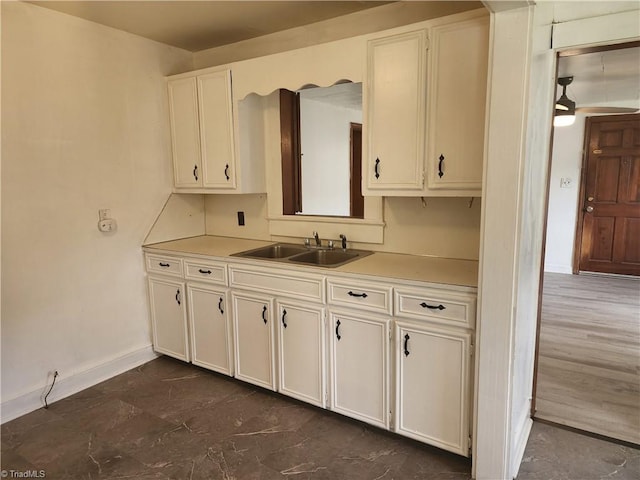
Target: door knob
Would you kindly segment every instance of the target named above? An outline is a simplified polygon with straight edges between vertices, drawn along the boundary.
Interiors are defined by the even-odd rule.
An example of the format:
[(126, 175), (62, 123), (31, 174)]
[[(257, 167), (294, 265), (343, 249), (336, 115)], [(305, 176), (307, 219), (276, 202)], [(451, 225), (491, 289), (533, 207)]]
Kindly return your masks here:
[(589, 196), (587, 199), (587, 201), (591, 202), (592, 200), (593, 202), (594, 198), (593, 196)]
[(591, 213), (593, 212), (594, 208), (593, 206), (587, 206), (585, 209), (585, 210), (587, 213)]

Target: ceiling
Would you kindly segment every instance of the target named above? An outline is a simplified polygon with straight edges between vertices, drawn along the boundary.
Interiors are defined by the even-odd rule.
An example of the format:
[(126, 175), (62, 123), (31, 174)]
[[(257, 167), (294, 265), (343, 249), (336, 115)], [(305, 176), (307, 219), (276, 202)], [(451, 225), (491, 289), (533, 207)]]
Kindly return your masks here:
[(185, 49), (193, 52), (252, 38), (345, 15), (392, 2), (382, 1), (199, 1), (183, 0), (161, 1), (95, 1), (30, 1), (30, 3), (105, 25), (163, 43)]
[[(576, 102), (576, 107), (591, 106), (613, 106), (622, 107), (626, 106), (640, 108), (640, 47), (622, 49), (584, 54), (560, 58), (558, 65), (558, 77), (573, 76), (573, 82), (567, 87), (567, 96)], [(557, 98), (562, 91), (559, 87)]]

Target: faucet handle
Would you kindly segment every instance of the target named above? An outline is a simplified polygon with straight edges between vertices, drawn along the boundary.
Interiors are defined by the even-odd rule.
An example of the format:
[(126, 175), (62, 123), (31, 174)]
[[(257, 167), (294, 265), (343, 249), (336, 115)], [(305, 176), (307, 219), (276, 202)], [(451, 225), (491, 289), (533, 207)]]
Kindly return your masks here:
[(309, 245), (310, 247), (310, 238), (305, 238), (304, 241), (304, 245), (308, 247)]
[(329, 240), (328, 243), (328, 247), (329, 249), (333, 249), (334, 248), (334, 244), (333, 240)]

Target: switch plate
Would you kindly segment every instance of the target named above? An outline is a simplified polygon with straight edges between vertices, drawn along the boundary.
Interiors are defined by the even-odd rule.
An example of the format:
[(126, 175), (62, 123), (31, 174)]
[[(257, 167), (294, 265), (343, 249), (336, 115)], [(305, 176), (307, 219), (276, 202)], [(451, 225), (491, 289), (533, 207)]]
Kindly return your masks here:
[(573, 186), (573, 182), (571, 178), (565, 177), (563, 177), (562, 179), (561, 177), (560, 188), (570, 188)]
[(244, 212), (242, 211), (238, 211), (237, 214), (238, 220), (238, 224), (239, 226), (243, 226), (245, 225), (245, 221)]

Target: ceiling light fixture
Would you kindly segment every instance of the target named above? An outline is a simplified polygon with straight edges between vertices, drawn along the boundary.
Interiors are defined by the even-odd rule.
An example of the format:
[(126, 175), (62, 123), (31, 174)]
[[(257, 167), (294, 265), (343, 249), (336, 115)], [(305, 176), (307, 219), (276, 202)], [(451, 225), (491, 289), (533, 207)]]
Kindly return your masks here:
[(566, 95), (566, 88), (573, 80), (573, 76), (563, 77), (558, 78), (558, 84), (563, 87), (562, 94), (556, 102), (555, 107), (554, 126), (559, 127), (572, 125), (575, 121), (575, 102), (569, 99)]

